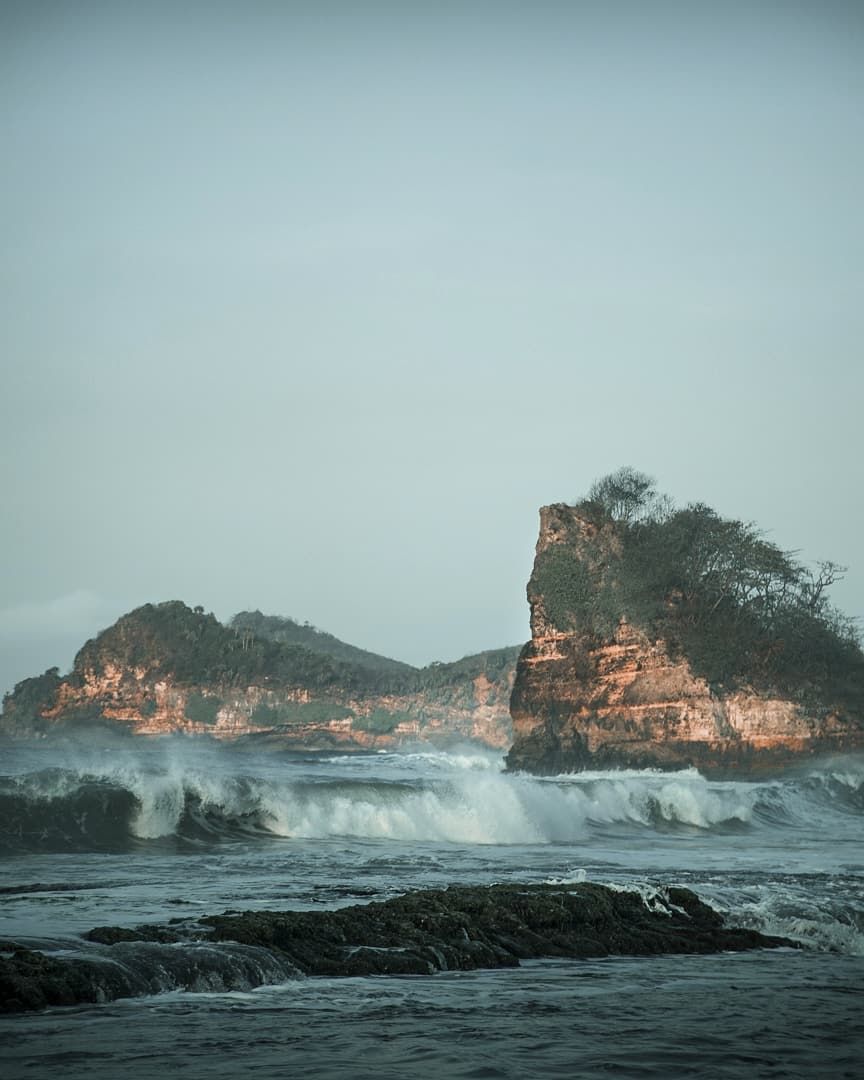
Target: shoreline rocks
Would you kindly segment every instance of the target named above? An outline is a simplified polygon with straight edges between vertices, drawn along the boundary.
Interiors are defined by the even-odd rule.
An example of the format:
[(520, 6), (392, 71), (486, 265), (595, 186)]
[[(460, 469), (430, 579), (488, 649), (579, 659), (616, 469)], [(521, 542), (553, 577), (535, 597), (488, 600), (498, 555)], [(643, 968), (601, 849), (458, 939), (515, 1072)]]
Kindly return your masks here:
[[(672, 886), (646, 894), (588, 882), (568, 885), (529, 885), (453, 886), (447, 889), (414, 891), (385, 901), (327, 911), (228, 912), (187, 923), (135, 928), (100, 927), (83, 936), (96, 949), (92, 957), (59, 958), (0, 942), (0, 993), (0, 1010), (9, 1012), (101, 1001), (170, 989), (245, 989), (298, 976), (430, 975), (445, 971), (516, 967), (524, 959), (706, 953), (795, 946), (794, 942), (745, 929), (724, 927), (722, 916), (687, 889)], [(155, 984), (150, 968), (158, 968), (168, 980)]]

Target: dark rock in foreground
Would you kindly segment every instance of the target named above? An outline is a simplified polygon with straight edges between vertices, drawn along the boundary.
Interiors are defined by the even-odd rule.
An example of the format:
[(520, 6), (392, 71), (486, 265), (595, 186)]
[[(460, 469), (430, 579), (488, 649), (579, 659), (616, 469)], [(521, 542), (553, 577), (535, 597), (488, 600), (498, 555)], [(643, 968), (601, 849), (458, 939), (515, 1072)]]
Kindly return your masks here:
[[(298, 974), (331, 976), (426, 975), (444, 971), (518, 966), (520, 959), (547, 957), (575, 958), (718, 952), (794, 945), (789, 941), (742, 929), (724, 928), (722, 917), (689, 890), (674, 887), (657, 891), (646, 900), (641, 894), (588, 883), (569, 885), (501, 885), (416, 891), (386, 901), (328, 911), (226, 913), (207, 917), (182, 929), (147, 926), (134, 930), (106, 926), (89, 932), (87, 939), (104, 947), (98, 958), (59, 959), (22, 949), (0, 958), (0, 1001), (6, 1012), (93, 1001), (175, 988), (202, 989), (201, 954), (207, 954), (206, 988), (246, 988)], [(159, 950), (172, 950), (172, 980), (154, 985), (152, 973), (134, 968), (151, 965), (166, 973)], [(214, 958), (224, 954), (224, 970), (216, 971)], [(188, 950), (184, 964), (177, 961), (185, 945)]]
[(751, 931), (724, 928), (722, 917), (686, 888), (660, 890), (648, 905), (639, 893), (586, 883), (564, 886), (538, 885), (498, 885), (412, 892), (388, 901), (327, 912), (249, 912), (203, 918), (217, 939), (262, 946), (285, 953), (307, 975), (430, 974), (438, 971), (517, 966), (520, 959), (547, 957), (585, 958), (611, 955), (651, 955), (665, 953), (701, 953), (789, 944)]
[(31, 1010), (60, 1005), (73, 1005), (85, 1002), (101, 1002), (135, 995), (135, 983), (119, 968), (84, 959), (59, 960), (28, 948), (15, 948), (11, 955), (0, 956), (0, 1011), (15, 1012)]

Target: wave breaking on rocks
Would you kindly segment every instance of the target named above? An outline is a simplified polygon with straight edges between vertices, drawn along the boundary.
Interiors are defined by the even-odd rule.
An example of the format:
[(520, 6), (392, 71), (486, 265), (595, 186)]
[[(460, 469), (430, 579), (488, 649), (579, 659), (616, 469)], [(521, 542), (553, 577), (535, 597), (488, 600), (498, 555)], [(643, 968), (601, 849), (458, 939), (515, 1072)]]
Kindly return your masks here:
[(85, 934), (78, 954), (57, 956), (8, 942), (0, 943), (0, 1006), (7, 1013), (184, 989), (194, 991), (245, 990), (307, 976), (430, 975), (445, 971), (516, 967), (521, 960), (537, 958), (593, 958), (611, 955), (642, 956), (748, 950), (795, 945), (789, 940), (725, 926), (721, 915), (686, 888), (673, 887), (636, 891), (583, 882), (572, 884), (462, 886), (410, 892), (392, 899), (330, 911), (230, 912), (176, 924), (97, 928)]

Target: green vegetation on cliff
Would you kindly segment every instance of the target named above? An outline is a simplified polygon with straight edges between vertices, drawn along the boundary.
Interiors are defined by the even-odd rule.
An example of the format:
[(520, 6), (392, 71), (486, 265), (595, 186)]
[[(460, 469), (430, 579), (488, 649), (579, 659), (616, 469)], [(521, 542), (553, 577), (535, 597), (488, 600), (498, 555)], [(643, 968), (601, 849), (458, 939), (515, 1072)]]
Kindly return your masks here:
[(352, 723), (352, 728), (370, 734), (390, 734), (400, 723), (408, 722), (412, 719), (407, 713), (395, 712), (378, 707), (373, 709), (369, 713), (355, 717)]
[(284, 727), (320, 724), (335, 720), (347, 719), (353, 716), (352, 710), (344, 706), (324, 701), (312, 701), (308, 702), (282, 702), (277, 705), (271, 705), (263, 702), (258, 704), (252, 712), (251, 719), (255, 725), (263, 727)]
[(274, 682), (280, 685), (319, 689), (331, 688), (364, 689), (374, 683), (374, 676), (364, 669), (297, 645), (280, 643), (226, 627), (212, 614), (205, 614), (201, 608), (191, 609), (179, 600), (152, 605), (147, 604), (122, 617), (111, 627), (85, 644), (75, 659), (74, 672), (92, 671), (99, 674), (109, 666), (172, 674), (178, 682), (189, 685), (247, 685)]
[(44, 710), (50, 709), (54, 703), (60, 686), (63, 680), (57, 667), (52, 667), (41, 675), (19, 681), (14, 690), (14, 695), (5, 695), (4, 704), (14, 696), (16, 707), (22, 716), (37, 716)]
[(642, 474), (626, 468), (595, 483), (587, 496), (573, 506), (583, 527), (566, 542), (549, 546), (538, 558), (528, 592), (542, 597), (547, 619), (560, 630), (582, 632), (598, 641), (609, 639), (622, 618), (668, 641), (674, 651), (687, 657), (695, 671), (716, 685), (746, 684), (813, 701), (864, 705), (864, 661), (856, 626), (829, 602), (826, 590), (844, 571), (834, 563), (822, 562), (813, 571), (766, 539), (754, 524), (723, 518), (701, 502), (677, 508)]
[(365, 668), (380, 674), (411, 675), (415, 670), (411, 665), (353, 646), (307, 623), (301, 624), (290, 618), (265, 615), (257, 610), (237, 613), (230, 621), (229, 627), (236, 632), (249, 634), (253, 637), (282, 644), (299, 646), (312, 652), (330, 656), (338, 661)]
[(294, 646), (331, 658), (338, 663), (361, 669), (369, 686), (380, 693), (426, 693), (439, 702), (453, 705), (474, 703), (473, 680), (481, 676), (492, 682), (500, 681), (514, 665), (519, 651), (518, 646), (490, 650), (447, 663), (434, 662), (420, 669), (384, 656), (360, 649), (306, 623), (301, 624), (290, 618), (263, 615), (260, 611), (237, 613), (228, 625), (245, 640), (266, 640), (285, 646)]
[[(514, 668), (521, 646), (493, 650), (471, 655), (450, 663), (434, 663), (415, 671), (413, 685), (415, 690), (424, 693), (436, 702), (456, 707), (476, 704), (476, 693), (475, 680), (484, 679), (497, 688), (499, 693), (506, 687), (508, 671)], [(488, 692), (494, 697), (496, 691), (492, 689)]]
[(188, 719), (194, 722), (212, 725), (216, 723), (221, 703), (218, 697), (205, 695), (199, 692), (193, 692), (187, 697), (185, 708), (185, 714)]

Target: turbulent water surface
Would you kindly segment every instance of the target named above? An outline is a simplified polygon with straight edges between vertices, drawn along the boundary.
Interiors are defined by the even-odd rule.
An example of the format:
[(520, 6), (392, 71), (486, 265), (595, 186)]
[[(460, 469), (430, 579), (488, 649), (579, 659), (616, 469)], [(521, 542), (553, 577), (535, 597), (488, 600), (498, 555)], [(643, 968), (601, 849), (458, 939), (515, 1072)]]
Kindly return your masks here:
[(694, 771), (588, 773), (545, 779), (503, 773), (501, 758), (475, 750), (357, 755), (252, 755), (204, 744), (168, 740), (142, 748), (3, 747), (0, 770), (0, 938), (61, 955), (103, 955), (78, 935), (97, 925), (131, 926), (233, 910), (333, 907), (385, 898), (412, 888), (460, 883), (597, 881), (650, 893), (656, 885), (684, 884), (727, 915), (729, 923), (794, 938), (804, 949), (711, 956), (524, 962), (520, 969), (398, 978), (302, 979), (263, 950), (222, 944), (114, 946), (111, 962), (126, 965), (137, 996), (109, 1003), (0, 1018), (0, 1063), (4, 1077), (267, 1076), (351, 1077), (700, 1076), (861, 1076), (864, 1066), (864, 761), (850, 758), (809, 766), (768, 782), (709, 782)]

